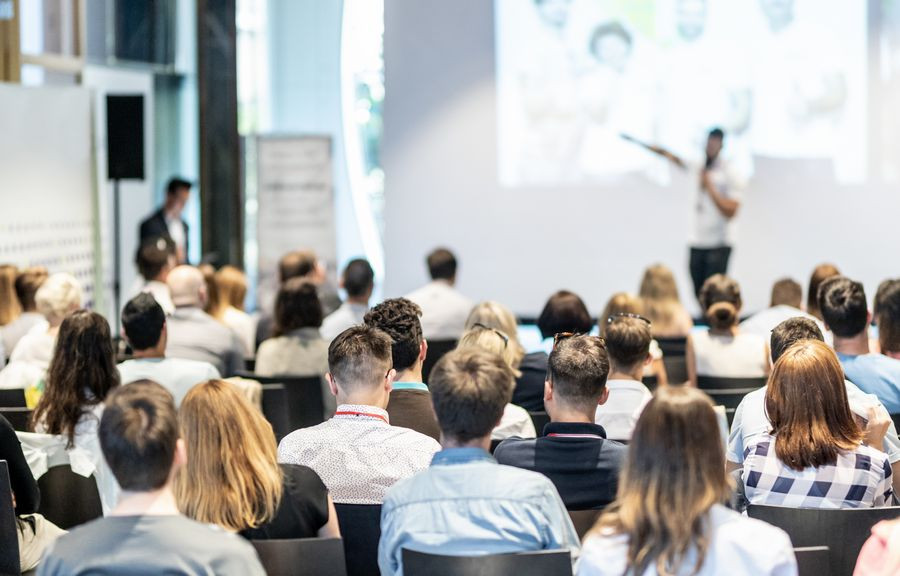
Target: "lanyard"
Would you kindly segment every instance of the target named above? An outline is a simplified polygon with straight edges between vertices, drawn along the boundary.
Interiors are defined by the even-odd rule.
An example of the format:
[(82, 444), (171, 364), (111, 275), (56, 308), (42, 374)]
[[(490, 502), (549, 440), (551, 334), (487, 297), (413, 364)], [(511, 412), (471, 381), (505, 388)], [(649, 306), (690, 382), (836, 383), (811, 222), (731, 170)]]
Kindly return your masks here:
[(355, 411), (337, 411), (334, 416), (351, 416), (371, 418), (379, 419), (383, 421), (387, 424), (389, 422), (385, 416), (378, 414)]
[(603, 437), (599, 435), (593, 434), (573, 434), (555, 433), (551, 433), (546, 435), (547, 437), (568, 438), (584, 438), (603, 439)]

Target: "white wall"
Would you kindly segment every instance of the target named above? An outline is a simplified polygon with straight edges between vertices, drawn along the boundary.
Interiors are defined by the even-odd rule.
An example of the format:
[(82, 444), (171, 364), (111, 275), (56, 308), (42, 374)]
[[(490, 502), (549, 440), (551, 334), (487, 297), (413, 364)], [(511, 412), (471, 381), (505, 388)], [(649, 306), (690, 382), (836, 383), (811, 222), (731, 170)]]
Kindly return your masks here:
[[(684, 300), (691, 300), (687, 263), (691, 200), (696, 178), (678, 175), (670, 187), (662, 188), (638, 178), (611, 187), (503, 188), (498, 185), (497, 172), (493, 2), (486, 0), (385, 0), (386, 103), (382, 157), (386, 175), (385, 212), (386, 296), (402, 295), (426, 280), (424, 257), (436, 245), (447, 245), (460, 257), (460, 289), (474, 299), (498, 299), (520, 314), (536, 315), (551, 292), (566, 287), (582, 295), (592, 312), (599, 312), (613, 291), (636, 290), (644, 267), (658, 261), (675, 269)], [(834, 261), (845, 274), (863, 281), (871, 298), (880, 279), (900, 274), (900, 263), (890, 252), (900, 244), (900, 195), (896, 186), (880, 184), (850, 188), (838, 186), (813, 167), (788, 162), (781, 165), (759, 164), (739, 216), (739, 231), (730, 271), (743, 285), (746, 309), (766, 307), (772, 281), (786, 275), (805, 283), (815, 264)]]

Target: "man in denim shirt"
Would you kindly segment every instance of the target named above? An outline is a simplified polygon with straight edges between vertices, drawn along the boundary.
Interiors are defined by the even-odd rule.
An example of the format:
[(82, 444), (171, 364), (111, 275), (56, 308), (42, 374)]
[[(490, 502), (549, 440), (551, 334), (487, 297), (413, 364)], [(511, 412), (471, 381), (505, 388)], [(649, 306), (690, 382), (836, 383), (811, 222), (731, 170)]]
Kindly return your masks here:
[(578, 555), (579, 539), (556, 488), (544, 475), (498, 464), (489, 454), (490, 436), (512, 395), (515, 375), (500, 357), (480, 349), (455, 350), (444, 356), (432, 371), (429, 385), (441, 433), (442, 451), (436, 454), (429, 469), (394, 485), (384, 499), (381, 524), (382, 534), (379, 546), (379, 567), (383, 576), (402, 574), (402, 548), (437, 554), (469, 556), (553, 549), (570, 550), (574, 562)]

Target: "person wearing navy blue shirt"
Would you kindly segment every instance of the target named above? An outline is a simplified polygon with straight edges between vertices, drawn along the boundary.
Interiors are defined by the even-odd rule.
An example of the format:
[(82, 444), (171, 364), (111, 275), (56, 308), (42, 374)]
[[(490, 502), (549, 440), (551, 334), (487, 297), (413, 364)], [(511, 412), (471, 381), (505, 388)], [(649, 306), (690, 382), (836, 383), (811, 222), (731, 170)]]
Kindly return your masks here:
[(509, 438), (498, 446), (493, 455), (499, 463), (540, 472), (553, 482), (568, 509), (573, 510), (602, 508), (614, 500), (617, 490), (619, 473), (623, 465), (627, 448), (623, 444), (607, 439), (604, 427), (593, 423), (597, 406), (604, 403), (609, 395), (606, 383), (610, 368), (606, 346), (602, 339), (587, 334), (560, 339), (560, 334), (548, 361), (548, 376), (545, 383), (544, 404), (552, 421), (544, 427), (544, 435), (536, 439)]

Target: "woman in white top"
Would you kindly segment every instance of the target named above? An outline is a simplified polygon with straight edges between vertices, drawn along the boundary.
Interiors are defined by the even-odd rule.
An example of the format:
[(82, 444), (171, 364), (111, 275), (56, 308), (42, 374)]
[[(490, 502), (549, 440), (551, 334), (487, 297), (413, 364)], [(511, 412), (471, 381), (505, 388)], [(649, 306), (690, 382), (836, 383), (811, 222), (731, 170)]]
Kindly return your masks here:
[(255, 354), (256, 323), (254, 319), (243, 310), (247, 292), (247, 282), (246, 275), (240, 270), (233, 266), (223, 266), (214, 274), (214, 280), (218, 297), (218, 301), (214, 316), (237, 334), (244, 346), (244, 358), (252, 358)]
[(790, 538), (782, 530), (726, 509), (721, 503), (730, 496), (731, 488), (724, 464), (724, 453), (712, 404), (705, 394), (690, 387), (668, 387), (660, 389), (646, 407), (636, 426), (621, 475), (617, 498), (607, 509), (585, 539), (577, 572), (578, 576), (667, 575), (793, 576), (798, 573)]
[[(520, 373), (515, 365), (520, 356), (507, 333), (482, 323), (474, 323), (460, 338), (457, 349), (472, 348), (480, 348), (496, 354), (502, 358), (518, 378)], [(529, 413), (522, 407), (509, 403), (505, 407), (500, 423), (493, 429), (491, 440), (502, 440), (510, 437), (533, 438), (537, 436), (533, 422)]]
[(700, 302), (709, 326), (708, 330), (694, 332), (687, 339), (687, 365), (690, 382), (696, 386), (698, 376), (712, 376), (732, 378), (750, 378), (767, 376), (769, 367), (769, 351), (765, 338), (759, 335), (740, 332), (738, 324), (742, 301), (740, 287), (736, 281), (721, 274), (716, 274), (705, 281), (700, 293)]

